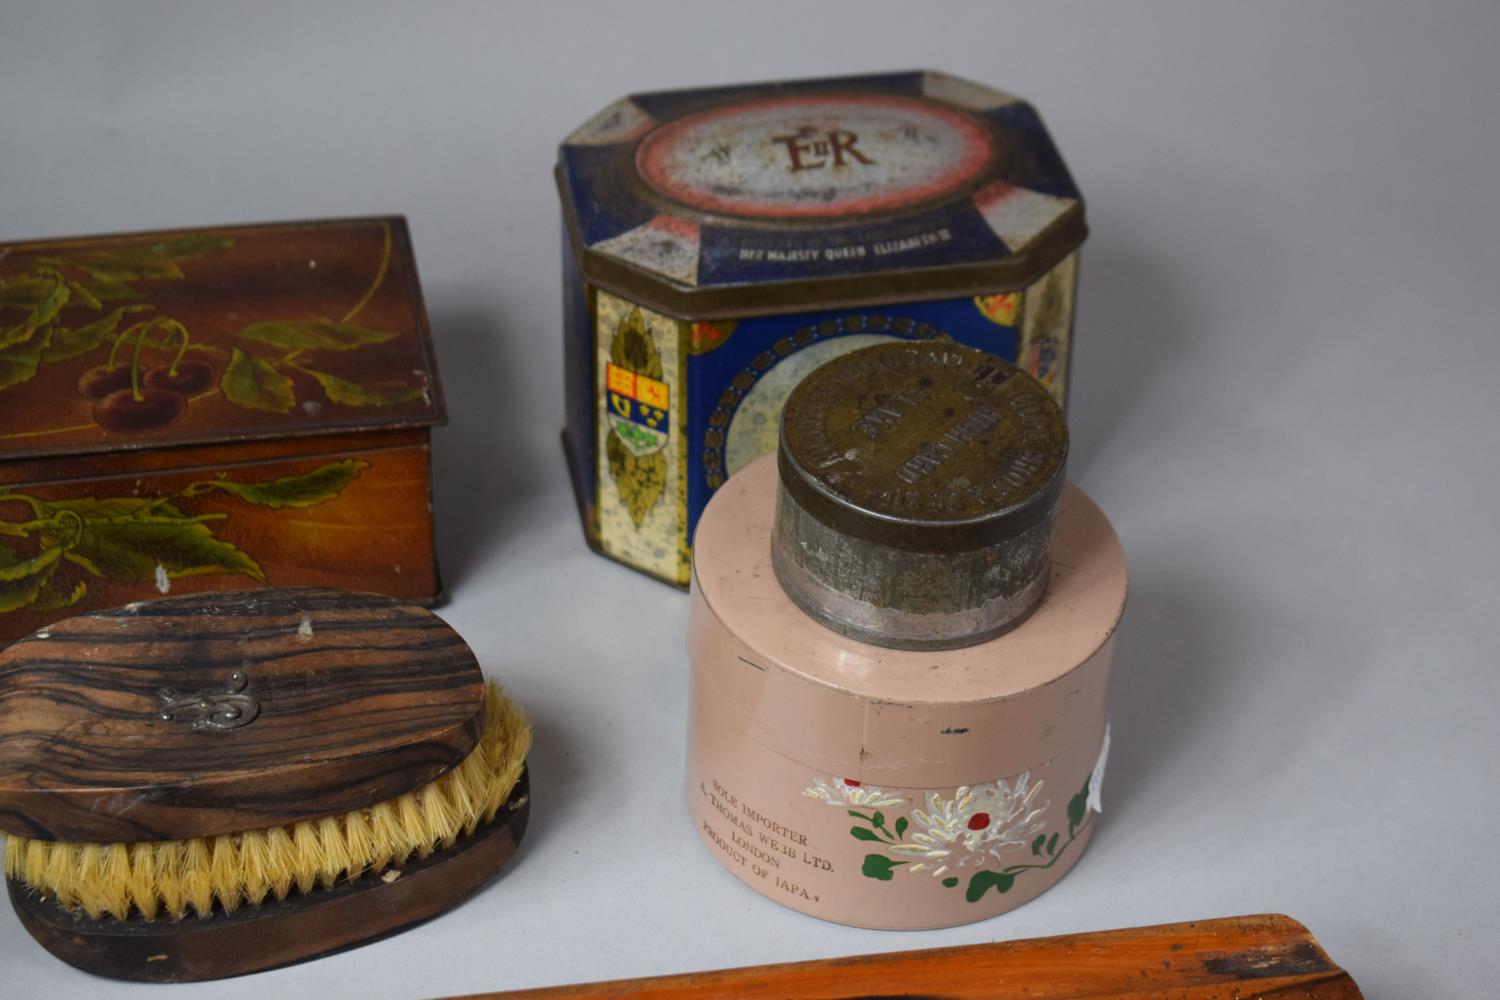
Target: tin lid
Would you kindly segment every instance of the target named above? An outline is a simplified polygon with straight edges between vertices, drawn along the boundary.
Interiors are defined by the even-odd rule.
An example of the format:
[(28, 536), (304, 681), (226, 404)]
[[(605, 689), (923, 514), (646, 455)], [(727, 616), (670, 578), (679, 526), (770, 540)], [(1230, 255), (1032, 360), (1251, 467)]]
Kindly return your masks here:
[(986, 352), (953, 343), (885, 343), (850, 352), (816, 369), (793, 389), (783, 409), (778, 460), (780, 487), (772, 546), (773, 566), (788, 595), (811, 616), (837, 631), (880, 645), (916, 649), (949, 648), (983, 641), (1016, 626), (1035, 606), (1045, 588), (1052, 521), (1064, 480), (1068, 438), (1061, 410), (1043, 386), (1013, 366)]
[(485, 682), (472, 651), (457, 633), (430, 611), (386, 597), (329, 589), (279, 588), (168, 598), (75, 616), (38, 631), (0, 651), (0, 831), (47, 840), (110, 842), (174, 839), (242, 832), (350, 811), (387, 800), (441, 777), (474, 749), (485, 724)]
[(561, 146), (557, 175), (566, 222), (586, 280), (658, 309), (686, 316), (802, 311), (852, 300), (868, 302), (938, 298), (1011, 290), (1029, 284), (1079, 245), (1086, 234), (1081, 197), (1035, 110), (1018, 97), (930, 70), (632, 95), (606, 108), (568, 137)]
[(444, 405), (405, 219), (389, 217), (227, 227), (0, 244), (0, 413), (0, 456), (16, 459), (442, 424)]

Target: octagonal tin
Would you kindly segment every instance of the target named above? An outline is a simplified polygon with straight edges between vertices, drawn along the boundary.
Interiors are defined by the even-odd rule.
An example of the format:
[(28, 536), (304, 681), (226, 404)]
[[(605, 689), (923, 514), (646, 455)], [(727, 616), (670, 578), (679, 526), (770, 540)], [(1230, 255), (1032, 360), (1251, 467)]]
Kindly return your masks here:
[(789, 390), (802, 376), (839, 353), (882, 341), (949, 338), (1015, 361), (1065, 403), (1079, 247), (1086, 234), (1081, 197), (1034, 108), (1009, 94), (940, 73), (919, 71), (630, 95), (600, 112), (563, 141), (556, 173), (564, 219), (565, 445), (589, 543), (604, 554), (678, 586), (688, 585), (692, 530), (708, 498), (738, 469), (775, 448), (778, 413)]

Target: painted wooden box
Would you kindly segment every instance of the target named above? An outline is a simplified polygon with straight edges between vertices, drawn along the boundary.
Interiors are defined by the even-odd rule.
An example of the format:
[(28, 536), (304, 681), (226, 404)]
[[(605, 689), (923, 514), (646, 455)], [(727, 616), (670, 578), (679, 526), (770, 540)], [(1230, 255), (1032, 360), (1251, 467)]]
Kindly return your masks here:
[(1082, 199), (1035, 109), (1012, 95), (936, 72), (901, 73), (630, 95), (606, 108), (563, 141), (556, 173), (564, 217), (565, 446), (588, 542), (604, 554), (681, 587), (689, 584), (691, 533), (709, 497), (736, 471), (775, 447), (780, 404), (800, 377), (837, 354), (883, 340), (951, 338), (1019, 363), (1065, 403), (1079, 248), (1086, 234)]
[(0, 244), (0, 643), (70, 614), (159, 595), (273, 585), (337, 586), (433, 603), (440, 592), (433, 551), (429, 427), (443, 422), (445, 412), (406, 222), (395, 217), (247, 226)]

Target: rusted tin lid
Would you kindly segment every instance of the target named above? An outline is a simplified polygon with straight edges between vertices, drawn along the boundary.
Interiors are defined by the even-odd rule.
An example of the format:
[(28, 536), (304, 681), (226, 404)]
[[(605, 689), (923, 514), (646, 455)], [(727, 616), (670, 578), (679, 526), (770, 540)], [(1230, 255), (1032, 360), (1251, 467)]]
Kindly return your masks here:
[(1064, 479), (1068, 439), (1062, 413), (1046, 389), (1012, 365), (988, 353), (956, 343), (882, 344), (851, 352), (816, 369), (791, 392), (783, 409), (778, 459), (780, 486), (771, 554), (777, 577), (795, 604), (836, 631), (876, 644), (909, 649), (937, 649), (973, 644), (1010, 630), (1034, 609), (1047, 583), (1049, 534)]
[(444, 404), (405, 219), (388, 217), (212, 228), (0, 244), (0, 414), (0, 460), (431, 425), (444, 422)]
[(585, 280), (657, 309), (688, 317), (801, 311), (841, 304), (938, 298), (1012, 290), (1029, 284), (1078, 246), (1087, 235), (1079, 193), (1034, 108), (1012, 95), (936, 72), (901, 73), (637, 94), (610, 105), (568, 137), (561, 146), (557, 175), (566, 222)]

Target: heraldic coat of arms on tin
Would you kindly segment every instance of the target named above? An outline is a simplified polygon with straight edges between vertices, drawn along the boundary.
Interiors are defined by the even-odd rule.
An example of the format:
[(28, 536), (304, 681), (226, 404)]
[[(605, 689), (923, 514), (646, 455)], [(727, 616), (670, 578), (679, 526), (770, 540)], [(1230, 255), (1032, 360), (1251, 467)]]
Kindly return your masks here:
[(668, 470), (668, 457), (670, 388), (665, 380), (661, 357), (638, 307), (621, 321), (612, 338), (606, 376), (609, 431), (606, 447), (609, 470), (637, 529), (664, 492)]

